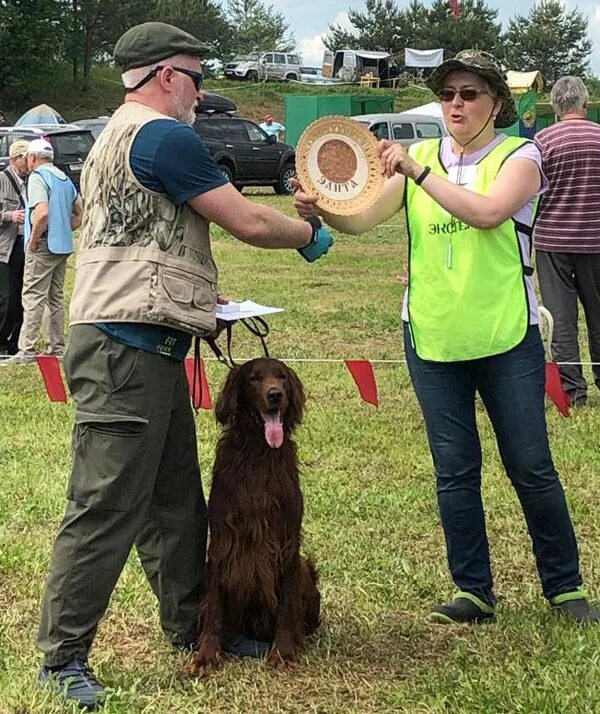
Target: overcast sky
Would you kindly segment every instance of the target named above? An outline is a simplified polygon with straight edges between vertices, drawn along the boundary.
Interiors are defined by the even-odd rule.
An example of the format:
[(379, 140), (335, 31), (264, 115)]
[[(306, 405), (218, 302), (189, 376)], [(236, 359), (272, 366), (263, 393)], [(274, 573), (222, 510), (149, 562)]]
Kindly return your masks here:
[[(323, 49), (321, 34), (328, 32), (328, 24), (348, 25), (347, 12), (349, 7), (360, 10), (364, 8), (364, 0), (265, 0), (267, 4), (271, 4), (286, 17), (297, 40), (299, 49), (302, 54), (304, 64), (321, 66)], [(600, 0), (583, 0), (579, 2), (564, 0), (568, 8), (576, 6), (589, 18), (589, 33), (594, 42), (594, 48), (591, 59), (592, 70), (600, 76)], [(514, 13), (527, 14), (534, 4), (534, 0), (490, 0), (487, 4), (500, 9), (499, 17), (505, 23)], [(398, 4), (402, 7), (408, 6), (407, 0), (400, 0)], [(428, 0), (424, 4), (429, 4)]]

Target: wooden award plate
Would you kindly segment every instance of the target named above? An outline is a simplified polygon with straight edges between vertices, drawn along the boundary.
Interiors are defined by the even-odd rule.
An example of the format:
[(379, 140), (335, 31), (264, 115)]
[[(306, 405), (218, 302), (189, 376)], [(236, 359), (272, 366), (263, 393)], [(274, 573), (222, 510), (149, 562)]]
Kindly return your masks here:
[(300, 138), (296, 152), (296, 170), (298, 178), (306, 193), (319, 195), (317, 206), (334, 215), (356, 215), (371, 207), (379, 196), (385, 180), (381, 173), (377, 147), (377, 140), (367, 127), (347, 117), (332, 116), (319, 119), (308, 126)]

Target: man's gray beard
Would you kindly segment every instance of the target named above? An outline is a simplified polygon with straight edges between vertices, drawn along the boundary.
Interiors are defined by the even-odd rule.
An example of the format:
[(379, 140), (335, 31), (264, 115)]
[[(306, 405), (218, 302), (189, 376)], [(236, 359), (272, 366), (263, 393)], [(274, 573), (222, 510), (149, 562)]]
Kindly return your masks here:
[(177, 104), (175, 106), (175, 118), (182, 123), (188, 125), (193, 126), (196, 118), (195, 105), (190, 109), (185, 108)]

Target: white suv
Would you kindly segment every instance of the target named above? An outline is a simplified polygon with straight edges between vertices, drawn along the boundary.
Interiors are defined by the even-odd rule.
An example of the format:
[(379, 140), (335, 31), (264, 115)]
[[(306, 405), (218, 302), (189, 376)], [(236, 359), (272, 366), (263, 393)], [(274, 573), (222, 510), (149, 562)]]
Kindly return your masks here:
[(277, 80), (281, 81), (300, 80), (301, 73), (300, 69), (301, 59), (299, 55), (294, 53), (274, 52), (254, 53), (246, 57), (238, 58), (226, 64), (224, 72), (225, 76), (231, 79), (255, 81), (264, 80)]

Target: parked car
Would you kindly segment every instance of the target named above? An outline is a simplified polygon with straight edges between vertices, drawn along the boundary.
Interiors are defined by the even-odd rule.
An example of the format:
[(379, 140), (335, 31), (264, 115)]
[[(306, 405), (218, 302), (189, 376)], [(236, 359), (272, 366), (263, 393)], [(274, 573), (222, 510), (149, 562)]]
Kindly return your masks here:
[(257, 52), (246, 55), (235, 56), (231, 61), (225, 64), (223, 73), (226, 78), (237, 80), (244, 79), (258, 81), (258, 63), (262, 54)]
[(351, 118), (367, 126), (377, 139), (387, 139), (401, 143), (404, 147), (428, 138), (440, 138), (448, 134), (442, 119), (433, 116), (408, 112), (388, 113), (359, 115)]
[(217, 94), (202, 91), (202, 100), (198, 102), (196, 109), (196, 113), (221, 113), (232, 114), (236, 112), (237, 110), (236, 104), (227, 98)]
[(101, 117), (80, 119), (73, 122), (77, 127), (89, 130), (92, 134), (95, 141), (98, 137), (105, 127), (108, 122), (110, 117), (106, 116)]
[[(202, 92), (203, 98), (197, 105), (196, 111), (209, 113), (213, 112), (230, 113), (235, 113), (236, 109), (236, 105), (228, 99), (216, 94), (206, 92)], [(100, 117), (80, 119), (72, 123), (78, 127), (88, 129), (96, 140), (110, 119), (109, 115)]]
[(206, 145), (223, 174), (240, 190), (245, 186), (273, 186), (277, 194), (293, 194), (291, 180), (295, 175), (295, 149), (291, 146), (277, 141), (276, 136), (269, 136), (254, 122), (245, 118), (213, 113), (214, 114), (198, 114), (194, 127)]
[(300, 79), (301, 58), (297, 53), (274, 52), (267, 52), (263, 53), (253, 53), (245, 57), (236, 58), (225, 66), (224, 75), (230, 79), (254, 81), (271, 80), (287, 81)]
[(56, 125), (48, 127), (31, 126), (0, 127), (0, 170), (5, 169), (9, 162), (9, 148), (14, 140), (26, 140), (30, 141), (37, 138), (43, 138), (49, 141), (54, 150), (54, 164), (69, 176), (79, 191), (80, 177), (84, 162), (94, 143), (93, 135), (89, 130), (80, 128), (73, 125)]

